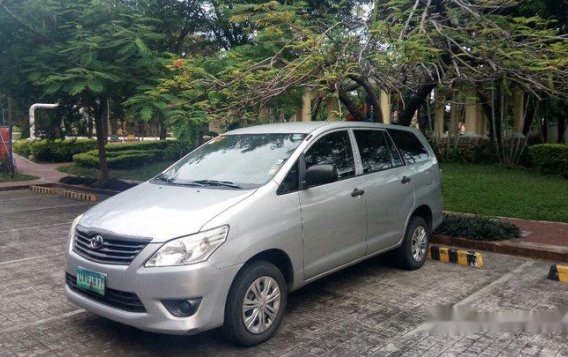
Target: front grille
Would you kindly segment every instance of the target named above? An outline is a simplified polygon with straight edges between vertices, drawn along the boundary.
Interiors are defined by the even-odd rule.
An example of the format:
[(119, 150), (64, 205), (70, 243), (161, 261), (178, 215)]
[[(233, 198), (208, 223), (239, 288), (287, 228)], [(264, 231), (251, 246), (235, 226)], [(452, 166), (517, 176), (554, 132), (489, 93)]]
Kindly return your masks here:
[(66, 273), (66, 277), (67, 285), (74, 291), (86, 297), (112, 307), (131, 312), (137, 312), (139, 313), (146, 312), (146, 310), (136, 294), (108, 288), (105, 288), (105, 295), (103, 296), (93, 292), (81, 289), (77, 287), (77, 281), (76, 277)]
[(105, 236), (103, 237), (104, 241), (101, 247), (95, 248), (91, 247), (91, 238), (97, 235), (83, 232), (77, 228), (74, 241), (74, 251), (78, 254), (90, 260), (102, 263), (108, 264), (129, 265), (135, 258), (146, 246), (150, 240), (148, 239), (123, 239)]

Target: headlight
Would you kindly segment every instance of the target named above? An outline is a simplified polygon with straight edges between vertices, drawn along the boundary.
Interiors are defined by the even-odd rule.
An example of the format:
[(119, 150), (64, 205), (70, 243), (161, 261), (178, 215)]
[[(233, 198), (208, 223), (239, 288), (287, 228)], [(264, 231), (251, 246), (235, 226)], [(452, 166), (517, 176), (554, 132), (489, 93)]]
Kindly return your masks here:
[(188, 236), (175, 239), (164, 244), (145, 264), (146, 267), (171, 266), (192, 264), (202, 262), (208, 259), (211, 254), (222, 244), (225, 242), (229, 230), (229, 226), (222, 226), (213, 229)]
[(73, 220), (68, 236), (69, 241), (71, 241), (73, 239), (75, 232), (77, 226), (81, 219), (83, 218), (84, 214), (81, 214)]

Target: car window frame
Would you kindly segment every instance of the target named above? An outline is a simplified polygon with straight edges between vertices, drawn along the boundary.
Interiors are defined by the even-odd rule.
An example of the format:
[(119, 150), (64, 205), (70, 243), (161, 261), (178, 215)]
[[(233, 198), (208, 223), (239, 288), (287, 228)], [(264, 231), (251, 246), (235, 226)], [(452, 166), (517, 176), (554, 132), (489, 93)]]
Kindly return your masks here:
[[(392, 138), (388, 134), (387, 130), (383, 128), (361, 127), (356, 127), (351, 129), (353, 136), (354, 141), (357, 149), (357, 154), (361, 170), (359, 176), (364, 175), (368, 175), (387, 171), (398, 167), (405, 166), (405, 163), (397, 148), (392, 141)], [(388, 168), (370, 172), (365, 173), (363, 161), (356, 138), (355, 133), (356, 130), (363, 131), (373, 131), (382, 132), (384, 138), (389, 151), (392, 166)], [(401, 160), (402, 164), (398, 165), (395, 165), (392, 149), (394, 148)]]
[[(403, 160), (404, 166), (416, 165), (425, 163), (431, 161), (432, 155), (427, 147), (417, 135), (411, 131), (407, 130), (403, 130), (396, 128), (388, 128), (386, 130), (389, 135), (394, 146), (397, 150), (401, 159)], [(396, 131), (410, 133), (408, 134), (413, 135), (420, 144), (425, 151), (428, 156), (426, 159), (418, 162), (408, 162), (402, 153), (401, 150), (394, 139), (390, 134), (391, 131)]]
[[(343, 181), (358, 177), (360, 174), (360, 159), (358, 156), (358, 152), (354, 140), (355, 139), (352, 132), (352, 128), (346, 127), (344, 128), (337, 128), (323, 132), (315, 137), (311, 138), (312, 139), (308, 146), (303, 149), (296, 161), (289, 169), (284, 176), (285, 178), (293, 168), (296, 163), (298, 164), (299, 178), (299, 187), (297, 191), (292, 191), (281, 193), (278, 192), (283, 183), (281, 182), (277, 190), (277, 195), (285, 195), (290, 193), (299, 192), (311, 188), (320, 187), (326, 185), (332, 184), (336, 182)], [(343, 178), (338, 178), (338, 180), (325, 184), (307, 187), (305, 182), (306, 166), (304, 156), (319, 140), (328, 135), (340, 131), (346, 132), (348, 136), (354, 163), (355, 175)], [(311, 136), (310, 134), (307, 138)]]

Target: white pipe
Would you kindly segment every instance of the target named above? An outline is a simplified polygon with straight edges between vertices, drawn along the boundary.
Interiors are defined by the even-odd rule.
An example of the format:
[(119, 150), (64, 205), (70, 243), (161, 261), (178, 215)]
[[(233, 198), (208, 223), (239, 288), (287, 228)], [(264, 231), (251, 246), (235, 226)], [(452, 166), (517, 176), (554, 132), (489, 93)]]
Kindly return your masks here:
[(33, 139), (32, 140), (36, 138), (35, 133), (35, 109), (50, 109), (55, 108), (59, 106), (59, 104), (54, 104), (36, 103), (31, 106), (29, 110), (29, 114), (30, 134), (30, 139)]

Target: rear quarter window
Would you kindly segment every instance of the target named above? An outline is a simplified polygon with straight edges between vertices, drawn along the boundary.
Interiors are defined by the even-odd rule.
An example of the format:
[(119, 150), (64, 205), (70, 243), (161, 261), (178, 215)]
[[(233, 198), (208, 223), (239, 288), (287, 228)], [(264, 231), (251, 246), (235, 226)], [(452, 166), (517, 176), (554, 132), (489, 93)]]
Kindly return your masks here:
[(426, 161), (430, 158), (428, 152), (414, 133), (408, 131), (389, 129), (388, 132), (393, 140), (405, 162), (407, 164), (417, 163)]

